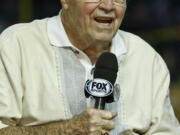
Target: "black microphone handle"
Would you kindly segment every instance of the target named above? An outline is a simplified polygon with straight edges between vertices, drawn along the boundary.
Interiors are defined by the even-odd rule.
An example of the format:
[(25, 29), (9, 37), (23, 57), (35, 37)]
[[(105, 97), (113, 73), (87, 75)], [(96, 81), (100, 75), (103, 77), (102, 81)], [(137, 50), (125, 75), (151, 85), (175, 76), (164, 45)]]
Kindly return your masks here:
[(101, 110), (104, 110), (105, 109), (105, 105), (106, 99), (105, 98), (97, 97), (95, 99), (95, 104), (94, 108)]

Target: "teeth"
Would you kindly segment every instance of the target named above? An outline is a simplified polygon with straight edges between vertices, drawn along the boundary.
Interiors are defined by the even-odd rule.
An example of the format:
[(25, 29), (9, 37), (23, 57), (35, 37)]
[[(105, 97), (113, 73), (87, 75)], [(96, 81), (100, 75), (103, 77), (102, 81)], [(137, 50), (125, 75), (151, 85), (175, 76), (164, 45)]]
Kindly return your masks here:
[(98, 17), (100, 18), (97, 17), (96, 19), (103, 20), (109, 20), (109, 18), (102, 18)]
[(110, 18), (105, 18), (97, 17), (94, 19), (98, 22), (103, 23), (111, 23), (113, 20)]

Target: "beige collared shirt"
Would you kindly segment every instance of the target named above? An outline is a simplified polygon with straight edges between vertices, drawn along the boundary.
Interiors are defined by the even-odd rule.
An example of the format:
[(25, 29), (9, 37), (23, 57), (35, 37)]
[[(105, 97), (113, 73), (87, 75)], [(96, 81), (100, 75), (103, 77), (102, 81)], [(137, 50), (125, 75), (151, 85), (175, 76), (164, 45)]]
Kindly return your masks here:
[[(48, 27), (49, 21), (52, 20), (54, 26), (55, 22), (59, 26), (55, 18), (57, 17), (34, 21), (31, 23), (14, 25), (3, 32), (0, 36), (0, 120), (0, 127), (2, 128), (11, 125), (31, 126), (55, 121), (64, 120), (70, 118), (70, 113), (76, 115), (77, 111), (71, 113), (71, 108), (68, 104), (67, 100), (69, 95), (66, 92), (73, 91), (70, 96), (74, 101), (75, 108), (82, 111), (87, 108), (85, 98), (77, 94), (82, 94), (86, 73), (84, 66), (79, 60), (76, 55), (71, 49), (55, 46), (55, 39), (62, 37), (58, 33), (52, 34), (58, 38), (51, 39)], [(113, 112), (118, 112), (118, 116), (115, 120), (116, 128), (112, 131), (112, 135), (180, 135), (180, 126), (174, 114), (169, 98), (169, 72), (162, 58), (144, 41), (136, 35), (119, 30), (116, 35), (120, 40), (121, 38), (127, 51), (118, 56), (119, 66), (118, 76), (116, 81), (120, 84), (120, 100), (111, 104), (107, 104), (107, 109)], [(56, 40), (63, 46), (67, 44), (59, 40)], [(120, 46), (117, 48), (122, 47), (122, 43), (119, 41)]]

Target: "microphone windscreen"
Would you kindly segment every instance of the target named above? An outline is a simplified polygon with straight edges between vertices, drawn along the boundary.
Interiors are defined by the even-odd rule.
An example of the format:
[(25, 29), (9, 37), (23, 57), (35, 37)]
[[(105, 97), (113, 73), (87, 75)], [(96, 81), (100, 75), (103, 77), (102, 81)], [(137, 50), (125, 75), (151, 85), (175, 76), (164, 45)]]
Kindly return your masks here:
[(94, 74), (94, 78), (99, 78), (107, 80), (112, 83), (113, 86), (114, 84), (117, 76), (118, 68), (118, 64), (116, 56), (112, 53), (108, 52), (104, 52), (98, 59), (95, 66)]

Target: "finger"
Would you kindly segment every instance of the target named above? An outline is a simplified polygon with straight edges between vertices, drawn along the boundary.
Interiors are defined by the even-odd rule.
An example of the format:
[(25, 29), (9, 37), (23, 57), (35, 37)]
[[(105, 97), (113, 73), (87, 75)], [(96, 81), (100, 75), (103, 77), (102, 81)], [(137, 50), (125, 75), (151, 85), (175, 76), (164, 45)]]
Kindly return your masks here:
[(95, 125), (101, 127), (103, 129), (107, 130), (111, 130), (115, 128), (115, 123), (113, 121), (105, 120), (101, 120), (101, 122)]
[(92, 133), (99, 131), (103, 130), (102, 129), (102, 127), (94, 125), (95, 126), (91, 126), (89, 129), (89, 132)]
[(87, 114), (91, 117), (94, 116), (92, 117), (96, 116), (100, 116), (98, 117), (105, 119), (110, 120), (114, 118), (118, 115), (117, 112), (112, 112), (104, 110), (99, 110), (92, 108), (90, 108), (86, 110)]
[(99, 116), (104, 119), (109, 120), (111, 120), (117, 116), (117, 112), (113, 112), (113, 113), (108, 111), (100, 110), (99, 112)]
[(97, 130), (95, 131), (90, 133), (90, 135), (110, 135), (110, 132), (106, 130)]
[(117, 112), (112, 112), (112, 119), (116, 117), (118, 114)]
[(91, 127), (90, 130), (89, 135), (101, 135), (102, 133), (102, 129), (99, 127)]
[(89, 130), (90, 135), (110, 135), (110, 131), (107, 127), (107, 129), (102, 129), (102, 127), (96, 126), (91, 126)]

